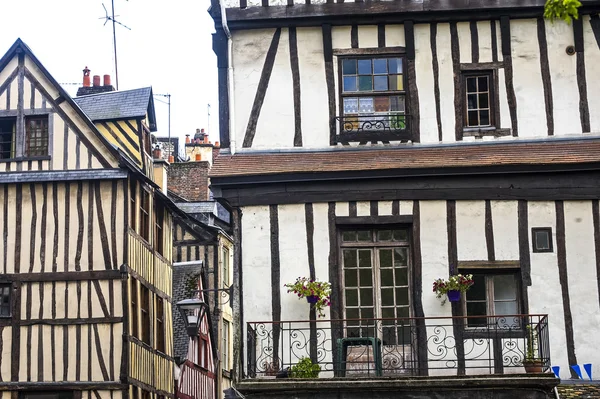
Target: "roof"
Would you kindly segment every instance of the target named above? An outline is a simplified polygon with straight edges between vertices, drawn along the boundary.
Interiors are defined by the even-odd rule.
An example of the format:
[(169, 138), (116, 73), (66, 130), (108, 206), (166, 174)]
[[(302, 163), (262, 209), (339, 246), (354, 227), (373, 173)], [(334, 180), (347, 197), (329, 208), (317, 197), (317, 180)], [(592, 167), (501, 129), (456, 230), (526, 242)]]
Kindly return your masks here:
[(83, 96), (74, 98), (74, 100), (77, 104), (89, 117), (93, 121), (121, 119), (126, 119), (145, 118), (148, 113), (151, 131), (155, 131), (156, 127), (153, 103), (152, 87), (143, 88), (121, 91), (114, 91)]
[(436, 171), (442, 174), (467, 168), (503, 167), (517, 169), (548, 165), (564, 166), (600, 162), (600, 136), (566, 140), (557, 138), (544, 140), (521, 142), (493, 143), (487, 142), (480, 144), (463, 143), (452, 145), (417, 145), (398, 147), (337, 149), (310, 152), (298, 151), (263, 153), (244, 152), (233, 155), (220, 154), (213, 164), (210, 176), (213, 185), (231, 178), (255, 176), (270, 176), (292, 174), (307, 174), (315, 178), (320, 174), (337, 172), (386, 171), (398, 171), (402, 173), (416, 174), (422, 171)]

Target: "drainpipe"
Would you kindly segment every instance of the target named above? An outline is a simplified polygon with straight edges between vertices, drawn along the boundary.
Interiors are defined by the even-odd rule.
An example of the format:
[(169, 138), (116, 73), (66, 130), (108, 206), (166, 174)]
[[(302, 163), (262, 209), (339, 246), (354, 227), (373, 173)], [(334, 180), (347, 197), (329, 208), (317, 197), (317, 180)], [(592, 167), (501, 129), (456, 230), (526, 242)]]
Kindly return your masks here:
[(232, 60), (233, 54), (233, 43), (231, 33), (227, 25), (226, 10), (224, 0), (219, 0), (221, 11), (221, 25), (228, 39), (227, 41), (228, 49), (228, 97), (229, 119), (230, 149), (231, 155), (235, 154), (236, 148), (235, 119), (234, 85), (233, 64)]

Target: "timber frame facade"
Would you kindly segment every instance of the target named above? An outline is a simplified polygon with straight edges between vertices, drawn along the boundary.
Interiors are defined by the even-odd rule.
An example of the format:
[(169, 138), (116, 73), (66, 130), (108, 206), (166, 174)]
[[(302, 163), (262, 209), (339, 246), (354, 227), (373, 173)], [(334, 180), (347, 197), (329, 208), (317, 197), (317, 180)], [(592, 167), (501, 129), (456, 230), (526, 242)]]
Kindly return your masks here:
[[(3, 398), (25, 398), (42, 391), (47, 397), (74, 398), (138, 399), (174, 397), (174, 372), (171, 296), (172, 255), (171, 224), (175, 207), (153, 180), (152, 160), (140, 144), (140, 157), (133, 159), (111, 139), (105, 137), (91, 119), (57, 83), (25, 44), (19, 38), (0, 61), (0, 147), (0, 194), (2, 206), (0, 221), (0, 262), (3, 308), (0, 320), (0, 388)], [(141, 138), (148, 129), (142, 116), (132, 135)]]

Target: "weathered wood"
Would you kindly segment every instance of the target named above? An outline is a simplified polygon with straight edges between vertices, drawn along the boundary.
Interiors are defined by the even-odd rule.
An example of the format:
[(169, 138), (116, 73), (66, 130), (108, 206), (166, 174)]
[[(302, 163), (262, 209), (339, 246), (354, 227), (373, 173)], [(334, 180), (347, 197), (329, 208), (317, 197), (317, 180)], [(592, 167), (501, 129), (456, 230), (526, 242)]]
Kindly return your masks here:
[(418, 318), (416, 321), (417, 328), (418, 356), (418, 363), (419, 375), (425, 376), (428, 375), (428, 367), (427, 334), (424, 319), (421, 319), (425, 316), (422, 301), (422, 263), (421, 240), (420, 217), (420, 205), (419, 201), (414, 201), (412, 212), (414, 219), (412, 227), (411, 243), (412, 245), (412, 267), (413, 271), (412, 276), (412, 300), (414, 316)]
[(600, 48), (600, 17), (597, 12), (593, 14), (591, 14), (590, 19), (590, 24), (597, 43), (599, 48)]
[[(219, 132), (221, 148), (230, 148), (229, 116), (229, 104), (228, 81), (228, 68), (229, 64), (228, 53), (228, 40), (227, 36), (222, 28), (218, 26), (212, 36), (212, 43), (213, 50), (217, 57), (218, 79), (219, 122)], [(239, 7), (246, 8), (246, 0), (242, 0)]]
[(378, 48), (385, 48), (386, 46), (386, 33), (385, 24), (381, 23), (377, 25)]
[(456, 23), (452, 22), (450, 25), (451, 49), (451, 55), (454, 75), (453, 79), (454, 85), (454, 98), (455, 120), (455, 140), (458, 141), (462, 140), (463, 116), (464, 111), (461, 85), (460, 64), (460, 50), (458, 32)]
[(443, 136), (441, 116), (440, 99), (439, 69), (439, 66), (437, 54), (437, 23), (430, 23), (430, 42), (432, 57), (432, 67), (434, 82), (434, 97), (435, 101), (436, 117), (438, 132), (438, 139), (440, 142), (443, 141)]
[(296, 27), (289, 27), (289, 33), (290, 63), (291, 67), (293, 88), (294, 114), (294, 129), (295, 129), (293, 146), (302, 147), (303, 143), (302, 137), (301, 110), (301, 87), (299, 65), (298, 55), (297, 36)]
[[(15, 382), (20, 380), (19, 375), (21, 355), (20, 351), (21, 343), (21, 329), (17, 327), (13, 327), (12, 329), (11, 346), (11, 381)], [(12, 306), (11, 313), (12, 316), (11, 321), (13, 326), (18, 326), (21, 319), (21, 300), (22, 284), (18, 282), (13, 282), (12, 293), (13, 294), (11, 308)]]
[(354, 25), (351, 25), (351, 33), (350, 31), (351, 38), (350, 36), (351, 42), (351, 48), (353, 48), (355, 49), (359, 47), (358, 36), (358, 27), (356, 24), (352, 24)]
[[(281, 321), (281, 294), (280, 267), (279, 234), (279, 226), (278, 209), (277, 205), (272, 205), (269, 207), (270, 223), (270, 238), (271, 260), (271, 281), (272, 291), (271, 295), (272, 315), (272, 321)], [(273, 324), (273, 357), (274, 361), (279, 361), (280, 326), (277, 324)]]
[(521, 264), (520, 260), (506, 260), (502, 261), (488, 260), (474, 260), (472, 261), (458, 261), (458, 269), (486, 269), (488, 268), (493, 269), (520, 268)]
[(553, 103), (552, 82), (550, 72), (548, 50), (545, 26), (545, 19), (541, 17), (537, 19), (537, 32), (540, 54), (540, 62), (542, 81), (544, 93), (546, 120), (549, 137), (550, 136), (554, 135), (554, 120), (553, 111), (554, 107)]
[(511, 50), (511, 44), (510, 21), (509, 17), (503, 15), (500, 20), (500, 24), (502, 43), (502, 50), (505, 73), (505, 82), (510, 116), (511, 120), (512, 133), (514, 137), (518, 137), (517, 103), (514, 87), (513, 78), (513, 70)]
[(274, 64), (281, 33), (281, 29), (277, 28), (274, 34), (269, 48), (267, 52), (260, 79), (257, 88), (256, 94), (250, 115), (243, 143), (243, 147), (251, 147), (256, 131), (256, 127), (265, 96), (269, 83)]
[(336, 99), (334, 75), (333, 60), (332, 37), (332, 29), (330, 24), (323, 24), (322, 28), (323, 42), (323, 49), (325, 68), (325, 74), (328, 98), (329, 118), (330, 141), (330, 145), (336, 145), (336, 125), (335, 121), (336, 111)]
[(486, 244), (488, 256), (488, 261), (495, 261), (495, 248), (493, 228), (493, 222), (491, 204), (491, 200), (485, 200), (485, 232)]
[(518, 203), (518, 229), (519, 253), (522, 282), (524, 287), (531, 286), (532, 284), (529, 240), (528, 221), (528, 206), (527, 201), (521, 199)]
[(41, 282), (64, 281), (75, 281), (98, 280), (105, 280), (120, 279), (121, 277), (119, 270), (108, 270), (106, 271), (82, 271), (78, 272), (74, 271), (68, 272), (60, 272), (52, 273), (48, 272), (44, 273), (32, 273), (22, 274), (12, 273), (0, 275), (0, 282), (9, 282), (13, 281), (28, 282)]
[(373, 215), (371, 216), (355, 216), (343, 217), (337, 216), (335, 220), (336, 225), (342, 225), (346, 226), (351, 225), (384, 225), (405, 224), (409, 224), (413, 222), (413, 215), (405, 215), (381, 216)]
[(462, 71), (474, 71), (483, 70), (483, 71), (499, 69), (504, 67), (503, 62), (499, 62), (492, 62), (470, 63), (460, 63), (458, 68)]
[(356, 201), (349, 201), (349, 205), (348, 203), (349, 209), (349, 216), (352, 217), (357, 217), (357, 205)]
[(582, 18), (573, 20), (573, 25), (574, 41), (576, 53), (576, 72), (579, 95), (579, 109), (582, 132), (587, 133), (591, 132), (590, 122), (590, 118), (588, 100), (584, 49), (583, 26)]
[(598, 200), (592, 200), (592, 214), (594, 229), (594, 238), (595, 258), (597, 277), (598, 293), (599, 303), (600, 301), (600, 205)]
[(479, 61), (479, 38), (478, 34), (477, 21), (472, 20), (470, 23), (471, 46), (471, 54), (472, 62), (474, 63), (478, 63)]
[(404, 54), (406, 51), (406, 47), (396, 46), (390, 46), (392, 47), (378, 48), (357, 48), (335, 49), (331, 50), (333, 55), (342, 56), (384, 55), (391, 55)]

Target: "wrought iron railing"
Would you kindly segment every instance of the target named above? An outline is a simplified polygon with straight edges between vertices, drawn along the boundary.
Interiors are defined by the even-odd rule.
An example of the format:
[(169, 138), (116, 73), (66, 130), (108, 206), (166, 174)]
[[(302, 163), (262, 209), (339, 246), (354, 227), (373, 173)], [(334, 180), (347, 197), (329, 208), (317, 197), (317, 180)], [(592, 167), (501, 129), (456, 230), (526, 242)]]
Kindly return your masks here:
[(486, 317), (448, 317), (385, 319), (358, 319), (301, 321), (255, 322), (247, 323), (247, 351), (246, 378), (255, 378), (290, 375), (301, 377), (292, 367), (307, 357), (320, 366), (319, 377), (369, 377), (386, 376), (488, 374), (513, 374), (524, 373), (528, 360), (535, 360), (540, 367), (538, 372), (548, 370), (550, 366), (548, 323), (547, 315), (510, 315)]
[(337, 140), (341, 142), (348, 141), (395, 141), (393, 140), (406, 141), (412, 139), (410, 129), (410, 116), (405, 114), (390, 114), (388, 115), (380, 114), (374, 115), (347, 115), (334, 117), (338, 128)]

